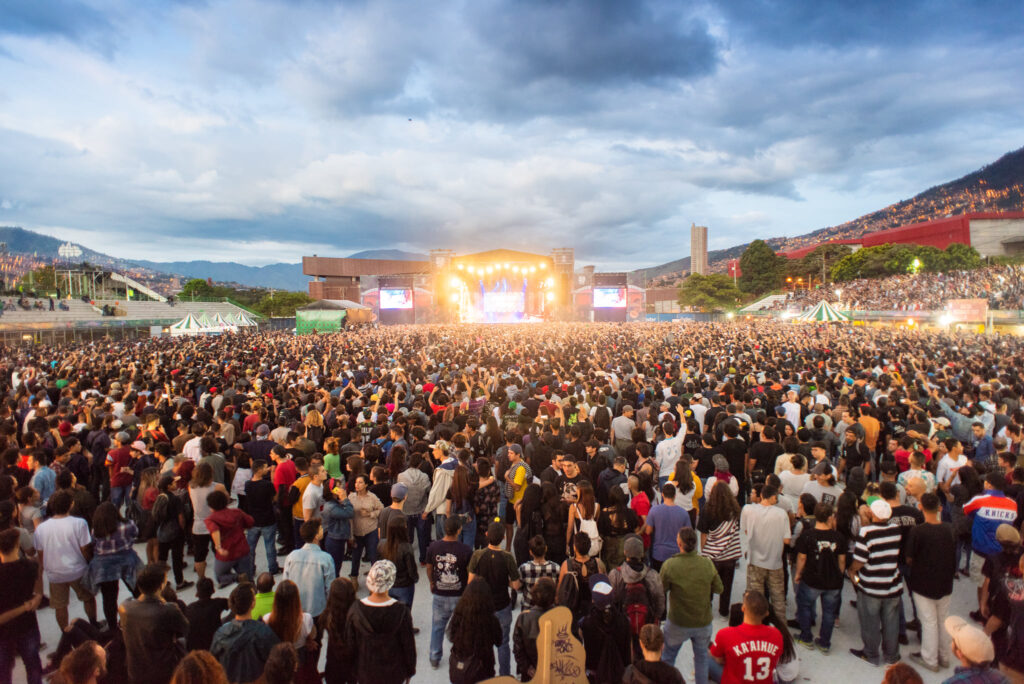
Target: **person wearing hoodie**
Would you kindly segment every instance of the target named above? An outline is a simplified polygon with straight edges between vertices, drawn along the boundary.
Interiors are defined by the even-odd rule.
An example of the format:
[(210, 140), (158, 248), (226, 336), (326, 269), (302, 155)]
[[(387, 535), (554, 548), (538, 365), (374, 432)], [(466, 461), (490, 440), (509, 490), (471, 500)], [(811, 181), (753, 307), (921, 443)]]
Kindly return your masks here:
[(422, 462), (422, 454), (414, 453), (410, 455), (409, 466), (398, 475), (397, 482), (406, 486), (407, 493), (401, 509), (406, 516), (410, 543), (413, 539), (415, 534), (418, 539), (419, 559), (421, 564), (425, 564), (427, 548), (430, 542), (430, 528), (429, 521), (422, 515), (426, 508), (426, 502), (432, 487), (430, 479), (419, 467)]
[(223, 667), (228, 680), (233, 684), (253, 682), (260, 678), (272, 648), (280, 641), (271, 628), (263, 620), (252, 620), (252, 611), (255, 604), (255, 594), (251, 584), (245, 583), (235, 587), (229, 597), (229, 607), (234, 617), (218, 629), (214, 635), (210, 651)]
[(685, 684), (685, 680), (676, 668), (666, 663), (662, 662), (661, 657), (664, 646), (664, 636), (660, 627), (656, 624), (649, 624), (641, 628), (639, 638), (642, 654), (642, 658), (635, 659), (631, 665), (625, 669), (622, 680), (623, 684)]
[(513, 632), (513, 653), (516, 663), (517, 673), (522, 681), (526, 682), (532, 680), (536, 674), (538, 659), (536, 640), (540, 633), (539, 619), (555, 605), (556, 591), (554, 578), (542, 577), (533, 586), (531, 592), (531, 605), (529, 609), (524, 609), (518, 617)]
[(408, 681), (416, 674), (416, 647), (413, 632), (411, 613), (406, 605), (390, 597), (388, 593), (394, 584), (397, 572), (396, 567), (391, 561), (381, 560), (374, 563), (366, 577), (366, 587), (371, 592), (369, 596), (353, 604), (346, 619), (344, 641), (347, 658), (356, 681), (380, 684), (398, 684)]
[(609, 573), (609, 582), (612, 587), (615, 604), (621, 608), (625, 609), (626, 591), (628, 586), (640, 583), (644, 583), (651, 606), (651, 621), (659, 622), (664, 616), (665, 610), (665, 593), (659, 575), (643, 562), (644, 550), (642, 539), (638, 536), (632, 535), (624, 541), (624, 549), (625, 561)]
[(451, 444), (444, 440), (439, 440), (431, 446), (434, 459), (439, 461), (439, 465), (434, 469), (433, 480), (425, 508), (421, 515), (422, 520), (427, 520), (430, 514), (434, 514), (435, 539), (441, 539), (444, 535), (444, 512), (447, 507), (447, 495), (452, 483), (458, 461), (453, 452)]
[(586, 653), (586, 669), (589, 680), (593, 682), (620, 682), (626, 667), (631, 660), (630, 623), (625, 613), (617, 609), (611, 585), (607, 576), (603, 574), (596, 574), (589, 578), (592, 601), (592, 606), (588, 615), (581, 622), (580, 630)]

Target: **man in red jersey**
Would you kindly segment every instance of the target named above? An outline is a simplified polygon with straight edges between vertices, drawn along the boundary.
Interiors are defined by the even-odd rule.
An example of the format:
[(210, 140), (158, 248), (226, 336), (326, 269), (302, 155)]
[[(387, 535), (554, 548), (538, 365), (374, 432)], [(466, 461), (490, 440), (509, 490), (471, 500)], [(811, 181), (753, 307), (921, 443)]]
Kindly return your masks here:
[(710, 655), (724, 667), (720, 684), (743, 684), (751, 682), (771, 683), (783, 649), (782, 635), (776, 628), (762, 623), (770, 607), (765, 596), (758, 591), (746, 591), (742, 606), (744, 620), (742, 625), (720, 629), (710, 648)]

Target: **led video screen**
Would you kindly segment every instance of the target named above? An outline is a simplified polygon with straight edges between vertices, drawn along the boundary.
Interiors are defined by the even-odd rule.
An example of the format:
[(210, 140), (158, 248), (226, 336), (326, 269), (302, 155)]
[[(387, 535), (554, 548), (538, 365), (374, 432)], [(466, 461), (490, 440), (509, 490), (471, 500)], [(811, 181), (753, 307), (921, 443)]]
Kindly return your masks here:
[(594, 288), (593, 293), (593, 308), (626, 308), (627, 304), (626, 299), (626, 290), (623, 288)]
[(517, 292), (502, 292), (484, 293), (483, 302), (483, 309), (485, 313), (517, 313), (525, 311), (525, 293), (521, 291)]
[(380, 310), (401, 309), (413, 309), (413, 293), (411, 289), (380, 289)]

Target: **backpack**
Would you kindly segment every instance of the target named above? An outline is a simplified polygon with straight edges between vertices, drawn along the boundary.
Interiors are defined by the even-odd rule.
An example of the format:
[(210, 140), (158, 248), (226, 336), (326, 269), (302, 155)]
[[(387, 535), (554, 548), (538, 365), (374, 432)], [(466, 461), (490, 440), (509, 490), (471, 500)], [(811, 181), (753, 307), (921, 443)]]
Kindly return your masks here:
[(630, 625), (631, 640), (634, 658), (639, 654), (639, 634), (642, 627), (647, 624), (655, 623), (658, 619), (653, 614), (653, 607), (645, 580), (647, 569), (644, 574), (638, 582), (624, 584), (623, 610)]
[(556, 604), (562, 606), (567, 607), (575, 615), (579, 606), (580, 598), (580, 576), (579, 571), (573, 569), (574, 562), (571, 558), (567, 563), (567, 571), (558, 585), (557, 589)]
[(484, 670), (482, 661), (475, 653), (462, 657), (453, 652), (449, 655), (449, 679), (452, 684), (474, 684), (485, 678), (488, 674)]
[(169, 497), (167, 493), (160, 493), (155, 500), (151, 510), (151, 515), (154, 521), (158, 525), (160, 525), (166, 521), (167, 513), (169, 505)]
[(599, 556), (603, 545), (603, 540), (599, 533), (596, 519), (587, 519), (583, 518), (577, 505), (576, 509), (579, 531), (587, 534), (591, 541), (591, 546), (589, 554), (591, 558)]

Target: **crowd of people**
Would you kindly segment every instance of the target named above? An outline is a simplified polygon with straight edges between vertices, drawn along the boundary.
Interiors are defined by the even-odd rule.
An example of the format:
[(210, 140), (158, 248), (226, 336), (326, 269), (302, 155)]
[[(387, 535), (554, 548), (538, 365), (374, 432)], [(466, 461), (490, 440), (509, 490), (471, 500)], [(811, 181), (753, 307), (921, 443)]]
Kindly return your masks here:
[[(931, 273), (906, 274), (873, 279), (859, 279), (811, 290), (795, 290), (789, 293), (786, 300), (775, 305), (776, 309), (806, 309), (824, 300), (834, 305), (838, 300), (841, 309), (868, 311), (940, 311), (945, 309), (947, 301), (951, 299), (986, 299), (991, 310), (1024, 310), (1024, 265), (1016, 264), (986, 267), (974, 270)], [(842, 293), (836, 296), (836, 288)]]
[[(7, 348), (0, 357), (0, 681), (9, 681), (18, 661), (32, 684), (49, 675), (66, 684), (101, 682), (403, 682), (414, 678), (470, 682), (513, 673), (525, 682), (537, 675), (542, 616), (557, 605), (569, 609), (590, 682), (683, 682), (676, 660), (688, 641), (697, 682), (796, 682), (804, 649), (885, 667), (882, 682), (921, 682), (920, 671), (943, 672), (947, 682), (1024, 682), (1024, 558), (1021, 553), (1024, 344), (1020, 338), (845, 327), (796, 328), (770, 322), (371, 327), (300, 337), (277, 333)], [(831, 641), (846, 599), (853, 599), (860, 648), (833, 654)], [(950, 616), (950, 597), (969, 584), (975, 611)], [(59, 625), (59, 643), (41, 645), (40, 620)], [(417, 673), (417, 650), (427, 647), (432, 671)], [(414, 626), (413, 604), (431, 617)]]

